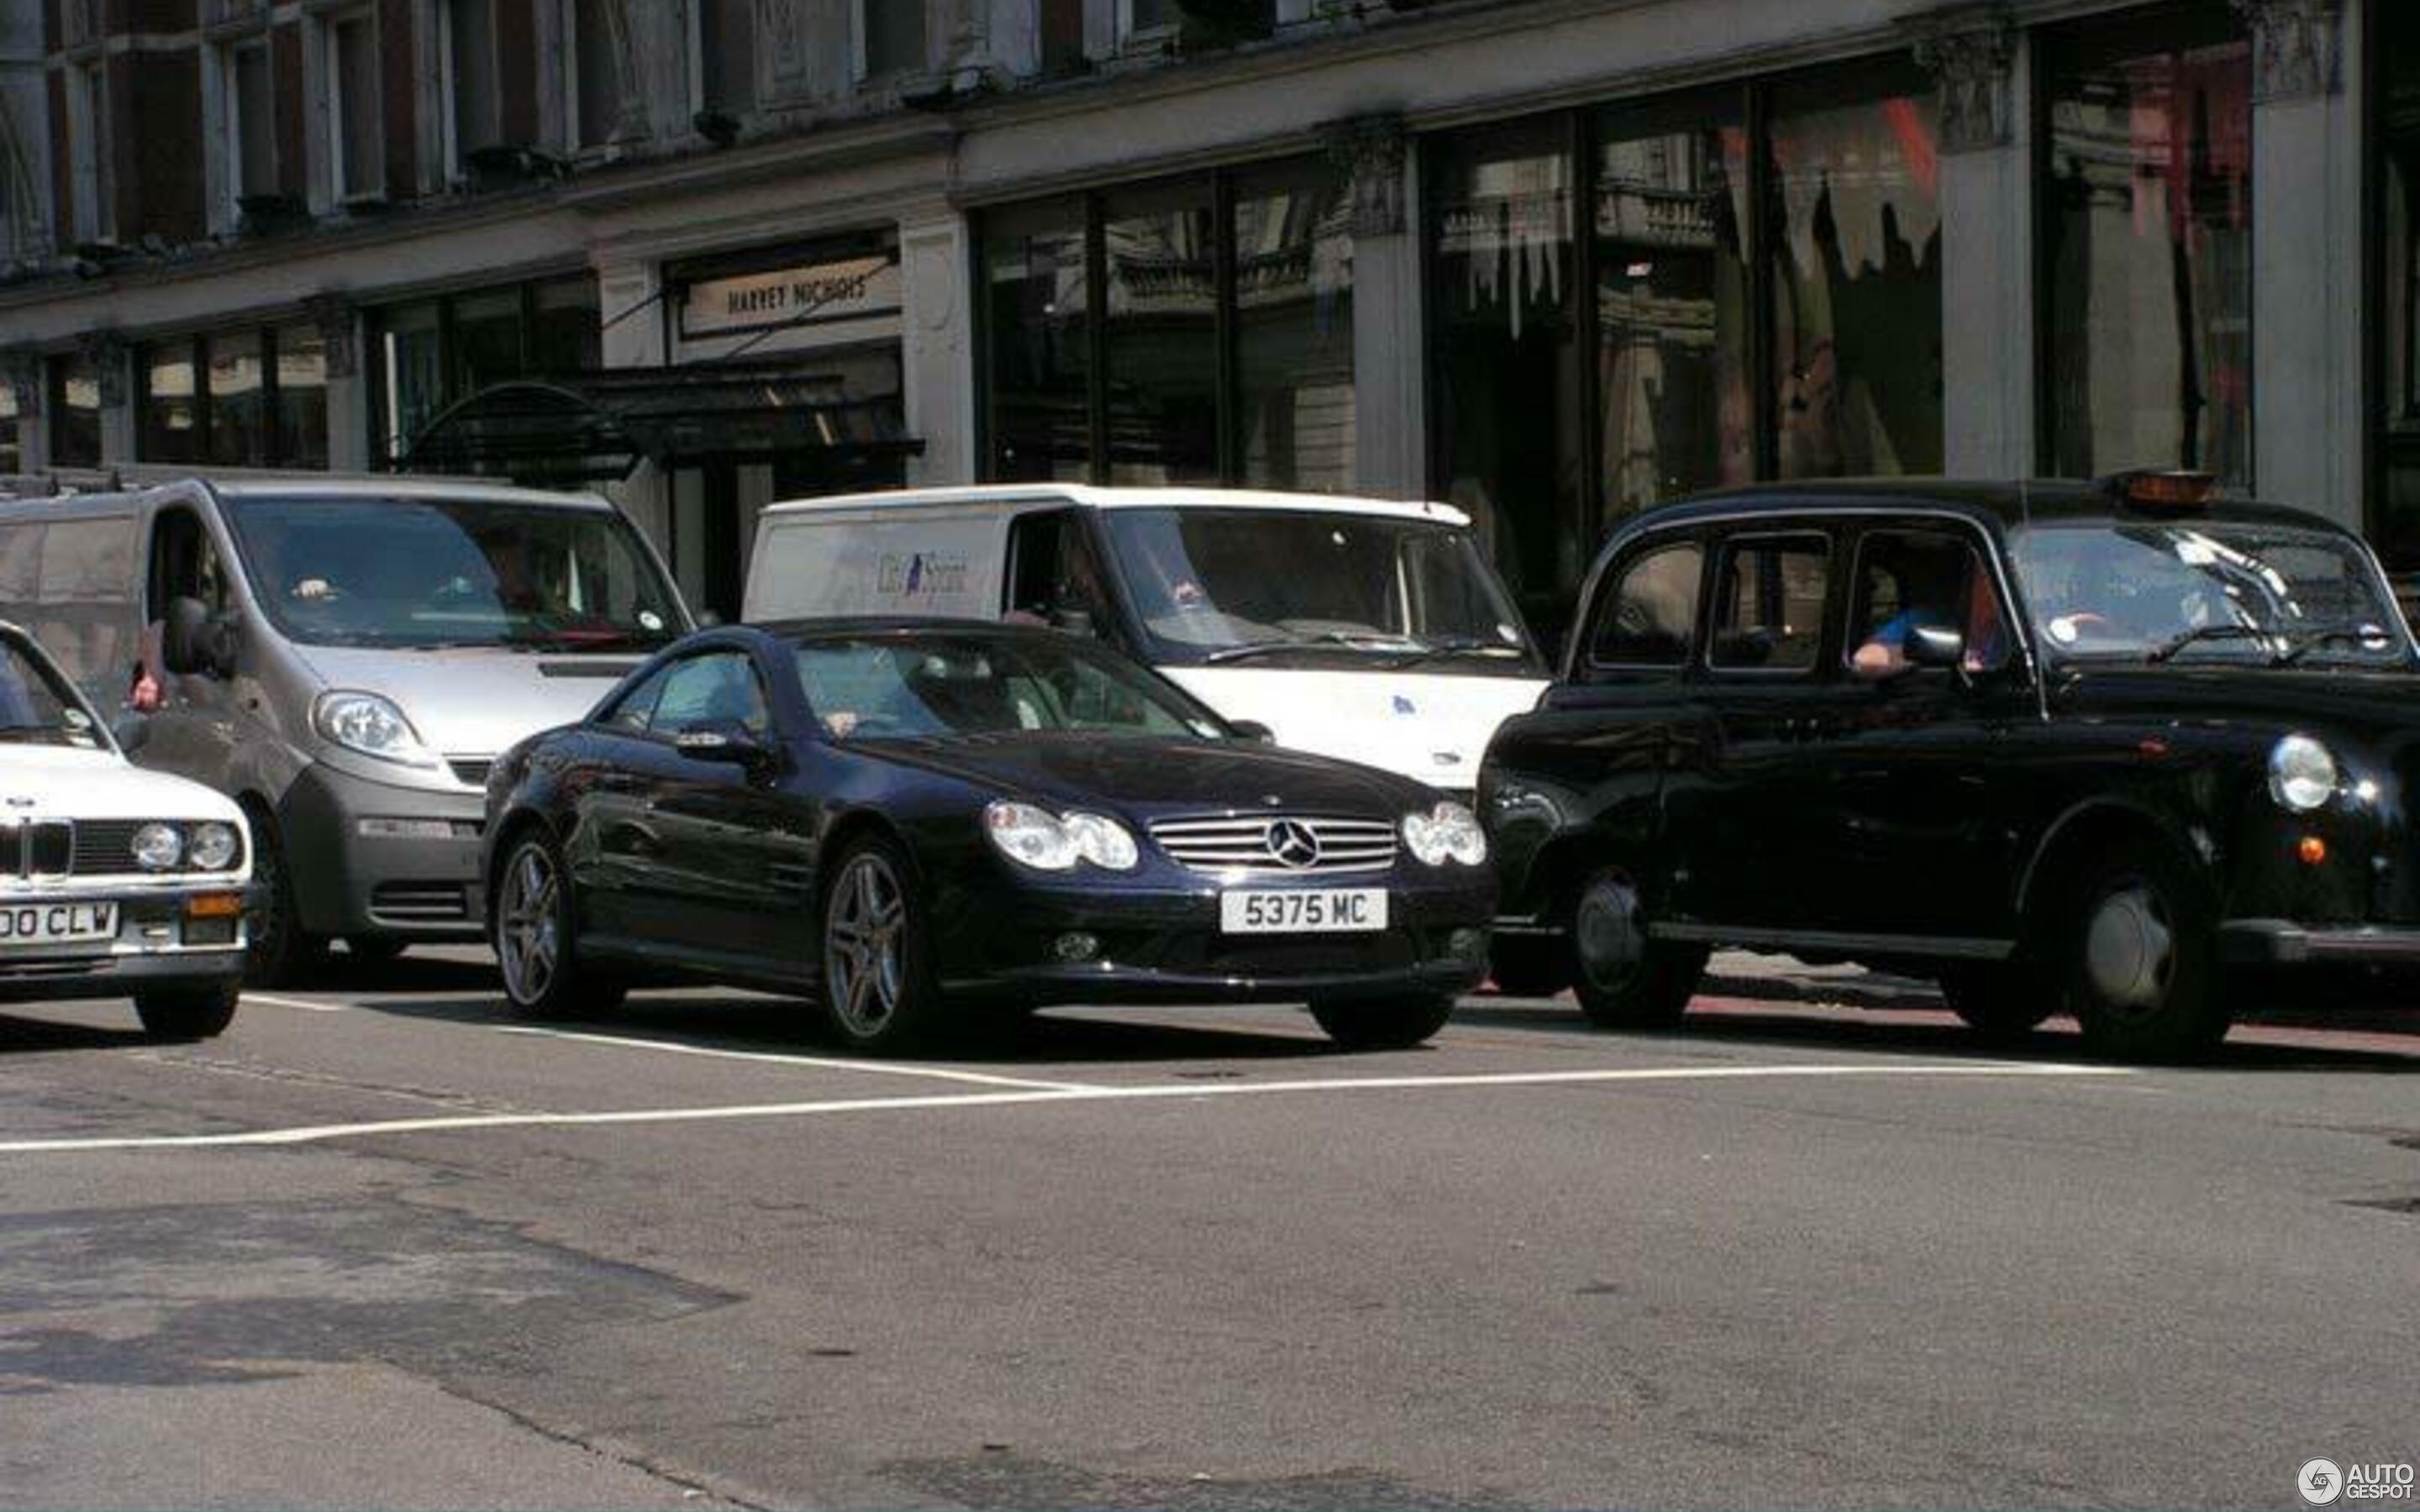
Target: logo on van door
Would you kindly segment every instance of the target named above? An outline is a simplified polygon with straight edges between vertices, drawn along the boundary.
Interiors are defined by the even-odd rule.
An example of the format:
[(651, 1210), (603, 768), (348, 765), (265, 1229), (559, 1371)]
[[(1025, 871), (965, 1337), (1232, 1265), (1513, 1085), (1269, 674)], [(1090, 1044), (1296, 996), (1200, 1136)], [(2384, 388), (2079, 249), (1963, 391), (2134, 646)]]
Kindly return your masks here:
[(1416, 716), (1419, 710), (1411, 699), (1402, 694), (1397, 694), (1392, 696), (1392, 710), (1395, 715), (1407, 717)]
[(969, 564), (965, 554), (954, 552), (921, 551), (909, 553), (882, 553), (877, 563), (876, 594), (880, 596), (906, 600), (948, 598), (962, 595), (966, 590)]

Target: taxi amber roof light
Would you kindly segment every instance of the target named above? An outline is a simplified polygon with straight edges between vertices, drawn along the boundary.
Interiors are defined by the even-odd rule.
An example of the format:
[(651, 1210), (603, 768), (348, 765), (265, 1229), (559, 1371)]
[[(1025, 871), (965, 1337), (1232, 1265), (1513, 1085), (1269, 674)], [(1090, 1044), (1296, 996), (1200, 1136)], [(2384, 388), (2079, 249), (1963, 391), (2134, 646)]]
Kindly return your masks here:
[(2193, 511), (2204, 509), (2218, 497), (2217, 478), (2209, 472), (2180, 471), (2137, 471), (2114, 474), (2102, 481), (2102, 487), (2124, 502), (2146, 509), (2171, 511)]

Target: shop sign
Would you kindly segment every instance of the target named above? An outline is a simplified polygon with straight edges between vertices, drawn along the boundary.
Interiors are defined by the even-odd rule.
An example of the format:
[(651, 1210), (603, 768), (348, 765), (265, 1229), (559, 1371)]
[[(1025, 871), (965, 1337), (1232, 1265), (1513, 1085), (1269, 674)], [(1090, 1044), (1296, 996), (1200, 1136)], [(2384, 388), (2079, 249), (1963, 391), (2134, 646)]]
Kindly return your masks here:
[(688, 286), (679, 310), (680, 334), (689, 339), (740, 333), (778, 327), (816, 325), (897, 315), (903, 302), (901, 268), (895, 254), (878, 253), (807, 266), (729, 277), (700, 280)]

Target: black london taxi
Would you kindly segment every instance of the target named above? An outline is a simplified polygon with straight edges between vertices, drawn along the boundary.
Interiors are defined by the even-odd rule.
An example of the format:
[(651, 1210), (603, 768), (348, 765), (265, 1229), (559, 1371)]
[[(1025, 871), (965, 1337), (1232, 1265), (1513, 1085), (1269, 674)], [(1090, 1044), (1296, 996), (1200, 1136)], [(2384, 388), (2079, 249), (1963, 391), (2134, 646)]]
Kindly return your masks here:
[(2420, 658), (2378, 563), (2359, 538), (2312, 513), (2221, 499), (2202, 477), (2160, 472), (2086, 483), (1846, 482), (1779, 486), (1705, 497), (1640, 517), (1612, 537), (1593, 568), (1559, 678), (1533, 712), (1503, 725), (1484, 760), (1480, 798), (1505, 888), (1494, 949), (1497, 982), (1518, 992), (1573, 986), (1585, 1012), (1603, 1025), (1660, 1027), (1681, 1017), (1711, 948), (1732, 945), (1935, 976), (1954, 1011), (1986, 1033), (2018, 1034), (2066, 1009), (2099, 1051), (2126, 1058), (2186, 1057), (2223, 1039), (2237, 1007), (2238, 966), (2420, 963), (2420, 847), (2411, 806), (2420, 769)]

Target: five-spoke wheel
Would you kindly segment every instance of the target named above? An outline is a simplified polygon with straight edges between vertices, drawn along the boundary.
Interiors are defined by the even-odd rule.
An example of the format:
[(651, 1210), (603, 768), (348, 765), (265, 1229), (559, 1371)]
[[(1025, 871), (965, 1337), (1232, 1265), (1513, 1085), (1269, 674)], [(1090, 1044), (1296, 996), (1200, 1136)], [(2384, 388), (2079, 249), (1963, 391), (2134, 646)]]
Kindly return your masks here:
[(491, 926), (492, 940), (506, 995), (515, 1009), (530, 1016), (548, 1017), (608, 1011), (620, 999), (620, 987), (583, 969), (578, 961), (568, 883), (560, 852), (550, 836), (535, 829), (518, 841), (508, 854), (495, 887)]
[(870, 837), (851, 846), (833, 870), (825, 894), (822, 939), (825, 1007), (835, 1033), (854, 1047), (892, 1049), (924, 1041), (938, 1030), (943, 1011), (939, 992), (930, 978), (909, 863), (895, 843)]

